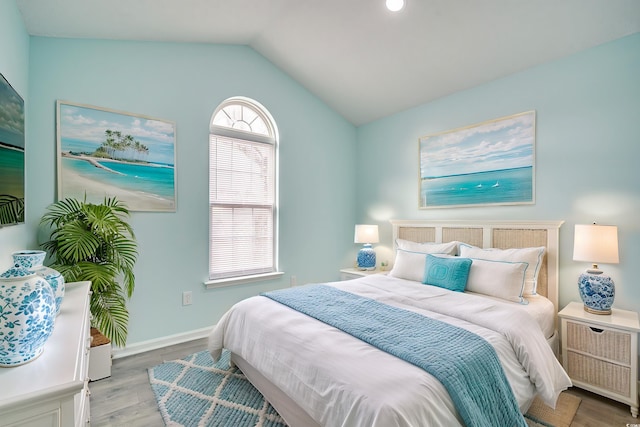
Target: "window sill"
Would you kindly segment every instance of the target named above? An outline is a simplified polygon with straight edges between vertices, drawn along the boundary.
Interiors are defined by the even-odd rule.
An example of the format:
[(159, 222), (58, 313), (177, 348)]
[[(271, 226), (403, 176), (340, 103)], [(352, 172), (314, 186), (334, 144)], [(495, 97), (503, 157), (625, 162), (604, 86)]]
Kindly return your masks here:
[(203, 283), (207, 289), (212, 289), (231, 286), (241, 284), (251, 283), (261, 281), (270, 280), (284, 276), (284, 272), (272, 272), (274, 273), (269, 273), (249, 276), (237, 277), (232, 278), (215, 280), (210, 280)]

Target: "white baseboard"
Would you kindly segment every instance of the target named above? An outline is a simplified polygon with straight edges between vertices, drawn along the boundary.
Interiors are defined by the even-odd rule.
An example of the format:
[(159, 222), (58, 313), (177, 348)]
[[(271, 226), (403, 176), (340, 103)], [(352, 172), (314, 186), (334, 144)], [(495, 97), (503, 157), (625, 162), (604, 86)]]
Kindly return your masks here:
[(213, 328), (213, 326), (159, 338), (128, 345), (124, 348), (112, 348), (112, 358), (115, 359), (129, 356), (169, 346), (207, 337)]

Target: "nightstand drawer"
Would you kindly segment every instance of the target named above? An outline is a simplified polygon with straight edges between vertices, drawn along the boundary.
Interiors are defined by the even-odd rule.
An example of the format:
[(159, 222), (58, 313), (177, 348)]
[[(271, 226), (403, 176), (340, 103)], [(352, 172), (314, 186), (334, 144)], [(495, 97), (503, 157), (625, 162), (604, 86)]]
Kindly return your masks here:
[(607, 362), (567, 350), (567, 373), (573, 380), (582, 382), (602, 388), (626, 397), (630, 397), (630, 368)]
[(608, 360), (628, 365), (631, 363), (631, 334), (627, 332), (619, 332), (611, 330), (598, 328), (584, 324), (567, 321), (567, 348)]
[(367, 276), (377, 274), (388, 274), (380, 270), (360, 270), (356, 268), (346, 268), (340, 270), (340, 280), (344, 281), (345, 280), (349, 280), (356, 279)]
[(341, 270), (341, 274), (340, 279), (342, 281), (356, 279), (363, 277), (365, 276), (358, 274), (354, 273), (342, 272)]

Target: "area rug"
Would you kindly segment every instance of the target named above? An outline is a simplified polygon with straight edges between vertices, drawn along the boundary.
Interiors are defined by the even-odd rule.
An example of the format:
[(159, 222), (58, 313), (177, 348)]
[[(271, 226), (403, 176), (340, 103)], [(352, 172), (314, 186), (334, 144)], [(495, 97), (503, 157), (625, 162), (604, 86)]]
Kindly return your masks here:
[[(149, 369), (149, 379), (165, 424), (172, 427), (182, 426), (187, 427), (287, 427), (285, 423), (273, 408), (236, 367), (229, 368), (229, 352), (225, 350), (220, 360), (215, 365), (208, 351), (198, 352), (179, 360), (169, 361)], [(555, 411), (536, 398), (525, 416), (525, 420), (530, 427), (569, 427), (582, 400), (578, 397), (564, 392), (560, 395)]]
[(528, 425), (532, 427), (537, 427), (541, 426), (548, 427), (569, 427), (571, 424), (581, 402), (579, 397), (563, 392), (558, 399), (555, 410), (546, 405), (538, 398), (536, 398), (525, 416)]
[(166, 362), (149, 369), (149, 379), (157, 401), (160, 412), (167, 426), (202, 427), (287, 427), (280, 416), (237, 368), (229, 368), (229, 353), (225, 350), (220, 360), (215, 365), (208, 351), (203, 351), (188, 356), (183, 359)]

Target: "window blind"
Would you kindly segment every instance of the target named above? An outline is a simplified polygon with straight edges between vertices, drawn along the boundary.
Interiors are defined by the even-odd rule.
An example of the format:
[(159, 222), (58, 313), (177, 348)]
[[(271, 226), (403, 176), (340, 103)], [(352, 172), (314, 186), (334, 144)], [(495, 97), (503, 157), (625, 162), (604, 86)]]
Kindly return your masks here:
[(210, 212), (210, 255), (209, 276), (211, 280), (275, 272), (274, 249), (275, 166), (275, 145), (270, 143), (258, 142), (211, 134), (210, 139), (210, 175), (209, 190)]

